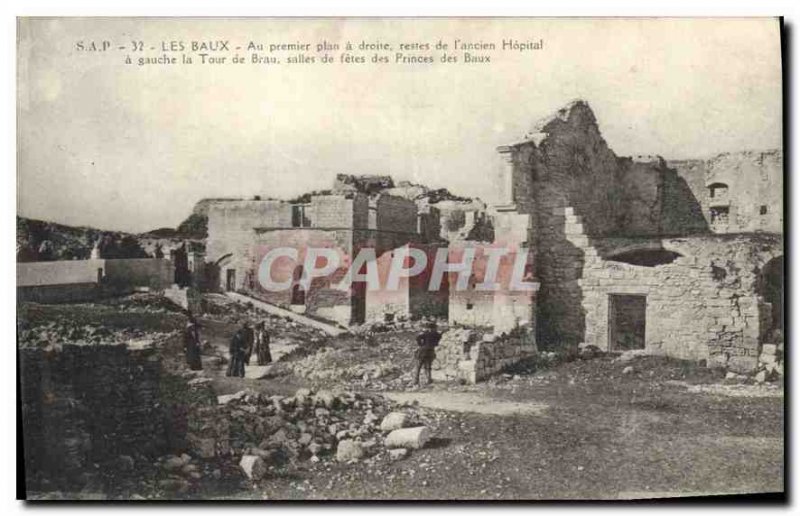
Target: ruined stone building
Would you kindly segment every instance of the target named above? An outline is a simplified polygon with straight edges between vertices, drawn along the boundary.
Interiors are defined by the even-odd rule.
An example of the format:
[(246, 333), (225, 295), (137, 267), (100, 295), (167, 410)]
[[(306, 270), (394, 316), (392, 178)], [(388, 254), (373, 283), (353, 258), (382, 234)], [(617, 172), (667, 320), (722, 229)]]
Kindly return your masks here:
[[(347, 267), (362, 248), (375, 248), (377, 261), (390, 260), (394, 251), (410, 244), (434, 254), (439, 238), (437, 212), (419, 213), (414, 201), (380, 192), (386, 186), (379, 175), (376, 185), (366, 179), (361, 183), (339, 176), (332, 190), (304, 196), (295, 202), (278, 200), (227, 200), (211, 203), (208, 208), (207, 260), (219, 272), (218, 283), (221, 290), (242, 290), (267, 302), (345, 325), (361, 323), (367, 320), (435, 313), (437, 305), (446, 307), (446, 293), (429, 293), (422, 285), (423, 277), (406, 281), (398, 292), (368, 291), (364, 282), (355, 282), (348, 292), (335, 287), (345, 275)], [(326, 278), (316, 278), (307, 289), (303, 287), (303, 250), (310, 247), (335, 249), (341, 253), (340, 267)], [(271, 273), (277, 280), (291, 278), (291, 288), (276, 292), (264, 290), (257, 279), (259, 263), (267, 251), (279, 247), (291, 247), (299, 250), (301, 255), (297, 262), (276, 262)]]
[(604, 350), (642, 349), (681, 358), (694, 359), (745, 371), (755, 368), (761, 343), (782, 337), (782, 154), (778, 151), (721, 155), (711, 160), (668, 162), (659, 157), (627, 158), (617, 157), (601, 136), (593, 113), (585, 101), (575, 101), (540, 123), (520, 141), (498, 148), (503, 163), (496, 178), (507, 204), (494, 207), (496, 240), (521, 241), (532, 249), (532, 268), (540, 287), (535, 300), (535, 321), (538, 346), (557, 349), (588, 343)]
[[(343, 324), (402, 316), (446, 316), (451, 325), (483, 328), (498, 335), (524, 329), (541, 349), (568, 349), (584, 344), (611, 351), (637, 349), (746, 371), (755, 368), (761, 344), (782, 339), (783, 312), (782, 155), (780, 151), (728, 153), (705, 160), (665, 160), (658, 156), (619, 157), (609, 148), (586, 101), (574, 101), (534, 126), (521, 140), (498, 148), (500, 165), (492, 181), (499, 190), (499, 201), (492, 205), (406, 182), (395, 184), (389, 176), (338, 176), (331, 190), (305, 195), (292, 202), (265, 199), (208, 201), (207, 262), (220, 273), (215, 283), (223, 290), (244, 290), (266, 301)], [(466, 248), (478, 248), (467, 290), (429, 292), (425, 274), (407, 281), (399, 292), (370, 292), (357, 283), (348, 292), (332, 288), (361, 247), (375, 247), (378, 261), (385, 265), (397, 250), (409, 245), (420, 247), (432, 258), (438, 248), (448, 247), (449, 261), (457, 263)], [(344, 253), (343, 267), (329, 278), (315, 280), (308, 289), (301, 289), (302, 267), (294, 263), (276, 272), (292, 279), (292, 289), (268, 293), (256, 281), (258, 265), (265, 249), (286, 246), (334, 247)], [(536, 288), (525, 292), (480, 290), (487, 266), (487, 249), (499, 246), (525, 255), (525, 278)]]

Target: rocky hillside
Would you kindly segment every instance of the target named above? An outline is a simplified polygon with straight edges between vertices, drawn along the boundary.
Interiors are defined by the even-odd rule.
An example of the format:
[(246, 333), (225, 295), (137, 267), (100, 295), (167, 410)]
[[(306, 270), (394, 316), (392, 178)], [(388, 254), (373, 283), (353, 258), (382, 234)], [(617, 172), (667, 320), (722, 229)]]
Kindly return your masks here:
[(88, 259), (95, 245), (99, 242), (102, 258), (142, 258), (155, 256), (157, 247), (161, 247), (161, 252), (165, 257), (173, 249), (188, 241), (193, 249), (203, 246), (199, 236), (200, 230), (193, 226), (193, 231), (182, 229), (161, 228), (150, 232), (139, 234), (105, 230), (83, 226), (72, 226), (17, 216), (16, 251), (17, 262), (84, 259)]

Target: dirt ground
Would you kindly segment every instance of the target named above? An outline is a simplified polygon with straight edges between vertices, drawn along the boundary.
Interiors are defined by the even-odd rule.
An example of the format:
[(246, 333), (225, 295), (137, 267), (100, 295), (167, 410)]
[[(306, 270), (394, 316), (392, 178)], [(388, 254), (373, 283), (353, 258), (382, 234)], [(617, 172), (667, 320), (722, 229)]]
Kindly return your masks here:
[[(645, 356), (623, 364), (606, 355), (590, 360), (575, 360), (529, 374), (503, 377), (474, 387), (439, 381), (422, 389), (385, 390), (380, 382), (378, 390), (397, 403), (416, 402), (437, 421), (432, 445), (401, 461), (369, 460), (354, 464), (339, 464), (334, 461), (303, 465), (290, 474), (270, 478), (239, 492), (220, 494), (224, 498), (293, 499), (615, 499), (776, 492), (784, 490), (783, 391), (780, 387), (723, 385), (723, 374), (680, 361)], [(230, 393), (245, 387), (254, 387), (263, 392), (289, 394), (300, 387), (336, 387), (336, 381), (311, 382), (290, 373), (274, 378), (259, 380), (216, 378), (219, 393)], [(413, 350), (413, 334), (380, 334), (375, 339)], [(359, 383), (346, 378), (337, 386), (350, 389)], [(359, 356), (348, 341), (350, 361)], [(736, 395), (744, 387), (751, 391), (748, 397)], [(634, 373), (622, 374), (626, 366), (633, 366)], [(411, 369), (410, 358), (399, 364)], [(694, 387), (711, 388), (707, 393)], [(375, 344), (368, 346), (374, 355)]]
[[(441, 381), (420, 389), (407, 387), (413, 347), (413, 332), (383, 332), (370, 341), (356, 336), (318, 341), (304, 352), (304, 340), (286, 329), (273, 348), (277, 362), (265, 378), (227, 378), (224, 364), (206, 365), (205, 375), (211, 377), (217, 395), (233, 393), (247, 387), (268, 394), (290, 395), (302, 387), (379, 392), (401, 406), (411, 406), (426, 416), (434, 437), (428, 446), (397, 462), (380, 455), (353, 463), (340, 463), (330, 456), (319, 462), (299, 461), (292, 468), (278, 471), (255, 483), (245, 480), (219, 482), (205, 477), (193, 492), (213, 499), (424, 499), (429, 500), (480, 499), (615, 499), (776, 492), (784, 491), (784, 401), (782, 387), (725, 385), (722, 372), (711, 371), (691, 363), (653, 357), (639, 357), (625, 363), (606, 355), (588, 360), (578, 359), (539, 367), (528, 373), (508, 374), (474, 386)], [(210, 341), (205, 356), (227, 356), (227, 342), (237, 323), (215, 316), (201, 316), (202, 339)], [(310, 379), (295, 373), (292, 365), (320, 353), (347, 356), (347, 368), (325, 378)], [(360, 358), (370, 362), (381, 356), (392, 356), (393, 367), (383, 372), (390, 379), (349, 377)], [(358, 353), (360, 346), (370, 352)], [(622, 373), (630, 365), (634, 371)]]

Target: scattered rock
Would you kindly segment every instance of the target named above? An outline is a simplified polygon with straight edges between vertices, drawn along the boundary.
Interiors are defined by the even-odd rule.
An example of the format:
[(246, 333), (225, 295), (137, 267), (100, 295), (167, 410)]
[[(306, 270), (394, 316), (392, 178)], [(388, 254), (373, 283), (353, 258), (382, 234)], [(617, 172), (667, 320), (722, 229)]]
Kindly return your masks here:
[(264, 461), (259, 455), (244, 455), (239, 464), (242, 470), (250, 480), (259, 480), (265, 475), (267, 467)]
[(208, 459), (213, 458), (216, 454), (216, 441), (212, 438), (203, 438), (192, 435), (188, 435), (188, 439), (192, 447), (193, 452), (199, 457), (203, 459)]
[(634, 372), (634, 368), (631, 366), (626, 366), (621, 373), (626, 375), (631, 374)]
[(408, 415), (403, 412), (392, 412), (384, 417), (380, 425), (380, 429), (386, 432), (395, 430), (403, 428), (407, 424), (408, 420)]
[(352, 460), (357, 460), (363, 457), (364, 451), (359, 443), (350, 439), (345, 439), (338, 443), (336, 456), (337, 460), (344, 462)]
[(233, 394), (223, 395), (217, 396), (217, 401), (219, 405), (225, 405), (235, 400), (240, 400), (244, 398), (247, 394), (247, 390), (243, 390)]
[(328, 409), (333, 409), (337, 401), (337, 397), (331, 392), (326, 390), (321, 390), (314, 396), (315, 405), (321, 405)]
[(396, 448), (388, 450), (389, 455), (392, 460), (400, 460), (408, 456), (409, 450), (405, 448)]
[(135, 465), (134, 461), (132, 457), (128, 455), (120, 455), (117, 462), (120, 470), (125, 471), (129, 471), (133, 470)]
[(180, 457), (173, 456), (166, 459), (162, 464), (162, 468), (168, 471), (173, 471), (180, 470), (185, 465), (185, 461)]

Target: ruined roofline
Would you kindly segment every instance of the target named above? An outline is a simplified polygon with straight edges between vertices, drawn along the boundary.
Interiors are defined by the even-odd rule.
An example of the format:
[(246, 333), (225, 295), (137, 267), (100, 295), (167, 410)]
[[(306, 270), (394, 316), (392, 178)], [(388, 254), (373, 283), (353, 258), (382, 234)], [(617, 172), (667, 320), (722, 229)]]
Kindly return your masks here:
[(719, 152), (712, 154), (701, 156), (685, 157), (681, 158), (667, 159), (667, 163), (680, 163), (703, 162), (708, 162), (722, 158), (732, 156), (746, 156), (769, 155), (779, 155), (783, 158), (783, 149), (779, 148), (770, 148), (758, 149), (755, 148), (749, 149)]
[(579, 98), (578, 99), (574, 99), (550, 115), (542, 118), (535, 122), (528, 134), (526, 134), (526, 138), (530, 134), (547, 133), (547, 127), (554, 122), (567, 122), (575, 108), (580, 107), (584, 108), (592, 115), (592, 119), (596, 120), (593, 112), (587, 101)]
[(538, 146), (544, 138), (554, 129), (553, 123), (562, 124), (567, 122), (576, 108), (583, 108), (590, 116), (591, 121), (596, 127), (596, 119), (591, 108), (586, 100), (578, 98), (574, 99), (563, 106), (550, 115), (541, 118), (534, 123), (531, 129), (524, 135), (522, 139), (511, 143), (499, 146), (495, 149), (501, 153), (509, 152), (513, 149), (521, 146), (533, 144)]

